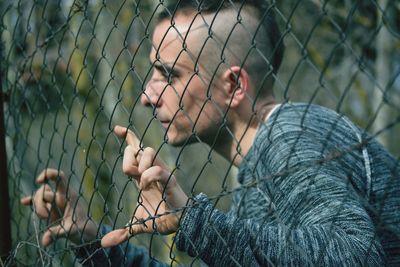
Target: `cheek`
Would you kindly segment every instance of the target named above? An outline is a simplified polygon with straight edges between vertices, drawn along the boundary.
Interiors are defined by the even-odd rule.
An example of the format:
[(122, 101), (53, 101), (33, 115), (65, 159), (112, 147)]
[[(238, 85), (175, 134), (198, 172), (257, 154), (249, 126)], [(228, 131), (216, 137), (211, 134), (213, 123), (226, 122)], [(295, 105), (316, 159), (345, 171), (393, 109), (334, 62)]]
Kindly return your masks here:
[(164, 104), (170, 112), (175, 112), (181, 107), (179, 107), (181, 99), (181, 94), (176, 87), (171, 86), (167, 86), (164, 91), (160, 97), (162, 98)]
[(205, 112), (204, 106), (207, 101), (205, 99), (192, 94), (188, 94), (184, 96), (182, 103), (182, 108), (184, 108), (180, 111), (188, 116), (192, 121), (194, 123), (198, 116), (199, 116)]
[(219, 105), (217, 101), (219, 102), (219, 96), (208, 98), (208, 87), (202, 79), (197, 76), (195, 76), (190, 79), (188, 79), (188, 83), (181, 82), (180, 86), (175, 86), (175, 91), (173, 91), (173, 96), (169, 97), (175, 105), (175, 111), (179, 111), (176, 117), (177, 120), (179, 117), (179, 124), (183, 124), (186, 129), (190, 123), (191, 128), (197, 119), (202, 120), (201, 124), (204, 124), (204, 119), (213, 120), (212, 117), (216, 111), (215, 107)]

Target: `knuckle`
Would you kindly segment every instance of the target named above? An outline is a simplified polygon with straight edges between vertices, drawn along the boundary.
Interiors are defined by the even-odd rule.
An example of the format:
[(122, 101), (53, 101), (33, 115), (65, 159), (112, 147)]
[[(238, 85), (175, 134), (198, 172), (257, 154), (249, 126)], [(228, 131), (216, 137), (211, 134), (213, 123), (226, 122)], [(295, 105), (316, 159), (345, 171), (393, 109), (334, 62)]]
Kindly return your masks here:
[(155, 150), (151, 147), (145, 147), (144, 150), (144, 152), (151, 153), (155, 152), (153, 151)]
[(43, 191), (52, 191), (52, 189), (49, 184), (44, 184), (43, 186), (42, 184)]
[(132, 167), (127, 165), (123, 165), (123, 167), (122, 168), (124, 173), (126, 174), (130, 174), (132, 170)]
[(131, 154), (132, 153), (131, 150), (132, 149), (130, 145), (129, 145), (125, 147), (124, 151), (124, 155)]
[(160, 166), (154, 166), (153, 169), (155, 173), (155, 175), (160, 176), (162, 176), (164, 174), (165, 170)]
[(131, 164), (123, 164), (123, 168), (122, 166), (123, 173), (129, 176), (137, 176), (139, 174), (138, 167)]
[(156, 153), (155, 150), (151, 147), (146, 147), (145, 149), (144, 147), (143, 154), (147, 157), (155, 158), (154, 157)]
[(49, 212), (47, 208), (44, 206), (37, 206), (35, 210), (36, 210), (36, 214), (41, 218), (43, 219), (48, 217), (49, 216)]
[(126, 174), (128, 174), (129, 170), (129, 168), (125, 166), (123, 166), (122, 170), (123, 168), (123, 173)]

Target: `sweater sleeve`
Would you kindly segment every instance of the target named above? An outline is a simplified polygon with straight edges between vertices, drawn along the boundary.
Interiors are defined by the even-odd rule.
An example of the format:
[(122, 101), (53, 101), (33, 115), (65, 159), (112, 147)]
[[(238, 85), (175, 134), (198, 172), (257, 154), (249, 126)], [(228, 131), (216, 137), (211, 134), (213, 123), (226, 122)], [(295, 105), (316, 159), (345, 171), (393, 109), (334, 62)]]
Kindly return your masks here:
[[(123, 244), (107, 249), (101, 247), (100, 240), (93, 243), (73, 249), (77, 259), (83, 266), (94, 266), (98, 267), (107, 266), (115, 266), (140, 267), (155, 266), (153, 267), (170, 266), (154, 259), (150, 258), (147, 249), (143, 247), (138, 247), (133, 245), (128, 242), (124, 242)], [(110, 227), (102, 224), (100, 230), (101, 235), (104, 235), (111, 231)]]
[(334, 192), (329, 196), (325, 195), (319, 199), (309, 199), (309, 208), (299, 206), (298, 218), (300, 222), (294, 226), (279, 221), (279, 215), (277, 221), (265, 223), (256, 223), (252, 219), (240, 220), (231, 213), (225, 214), (217, 210), (204, 194), (196, 196), (194, 206), (186, 211), (182, 221), (181, 227), (176, 237), (176, 242), (178, 249), (187, 251), (190, 256), (199, 257), (210, 266), (265, 266), (269, 265), (280, 266), (384, 266), (382, 249), (379, 243), (375, 238), (373, 226), (363, 209), (353, 203), (343, 202), (334, 195), (338, 192)]
[[(235, 212), (226, 214), (216, 209), (203, 193), (193, 199), (193, 206), (187, 209), (183, 215), (180, 229), (175, 239), (178, 249), (186, 251), (192, 256), (199, 257), (211, 266), (269, 266), (384, 266), (385, 256), (381, 244), (376, 234), (375, 227), (366, 209), (368, 202), (364, 195), (362, 183), (358, 183), (363, 175), (363, 160), (361, 151), (349, 149), (357, 141), (345, 124), (339, 127), (340, 119), (332, 120), (319, 116), (310, 117), (309, 130), (293, 119), (283, 118), (281, 122), (277, 120), (274, 129), (261, 134), (253, 147), (259, 151), (247, 158), (249, 164), (256, 167), (249, 167), (248, 176), (254, 176), (242, 185), (250, 201), (240, 200), (241, 209), (251, 210), (251, 216), (237, 216)], [(271, 202), (272, 212), (260, 201), (264, 196), (268, 196)], [(265, 214), (260, 219), (259, 214)]]

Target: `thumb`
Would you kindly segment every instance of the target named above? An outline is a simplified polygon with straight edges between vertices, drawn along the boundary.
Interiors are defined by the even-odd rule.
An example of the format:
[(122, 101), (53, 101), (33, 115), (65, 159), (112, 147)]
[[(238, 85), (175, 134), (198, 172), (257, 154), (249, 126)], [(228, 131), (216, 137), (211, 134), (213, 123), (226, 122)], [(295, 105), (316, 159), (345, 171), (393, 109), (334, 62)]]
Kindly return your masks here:
[(125, 229), (120, 229), (112, 231), (105, 235), (101, 240), (101, 246), (105, 248), (116, 246), (128, 240), (129, 236), (129, 229), (127, 228), (123, 228)]
[(146, 232), (149, 232), (145, 226), (141, 225), (131, 225), (130, 227), (126, 227), (122, 229), (118, 229), (110, 232), (103, 237), (101, 241), (101, 243), (102, 247), (106, 248), (116, 246), (126, 241), (132, 236)]
[(20, 203), (24, 205), (32, 205), (32, 196), (28, 196), (21, 198)]
[(60, 237), (64, 237), (66, 236), (66, 232), (63, 226), (59, 225), (57, 225), (47, 229), (44, 233), (42, 237), (42, 245), (45, 247), (49, 246), (50, 244), (58, 238)]

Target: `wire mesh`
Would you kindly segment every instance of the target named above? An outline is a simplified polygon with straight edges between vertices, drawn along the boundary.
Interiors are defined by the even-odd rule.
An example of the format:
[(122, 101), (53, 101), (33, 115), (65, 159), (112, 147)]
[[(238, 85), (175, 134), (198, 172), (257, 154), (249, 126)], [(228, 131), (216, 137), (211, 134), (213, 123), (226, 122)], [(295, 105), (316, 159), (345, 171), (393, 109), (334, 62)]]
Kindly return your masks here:
[[(153, 224), (150, 233), (129, 236), (130, 244), (143, 249), (150, 259), (174, 266), (230, 265), (251, 266), (249, 251), (237, 244), (241, 241), (232, 231), (248, 235), (250, 252), (260, 265), (333, 264), (338, 260), (372, 265), (399, 253), (399, 217), (385, 218), (387, 206), (381, 204), (386, 200), (400, 212), (399, 196), (400, 68), (400, 7), (398, 2), (387, 0), (352, 1), (330, 0), (298, 1), (176, 1), (179, 5), (194, 4), (179, 11), (169, 8), (167, 1), (115, 0), (111, 1), (59, 0), (12, 1), (5, 0), (0, 3), (1, 59), (5, 133), (13, 247), (3, 265), (76, 266), (92, 264), (93, 256), (99, 251), (98, 242), (103, 235), (101, 224), (116, 229), (123, 228), (144, 204), (143, 193), (121, 167), (127, 142), (114, 133), (114, 125), (126, 126), (138, 136), (140, 154), (150, 146), (170, 170), (168, 181), (175, 177), (191, 201), (179, 208), (153, 214), (145, 220), (131, 221), (137, 225), (200, 207), (205, 193), (212, 206), (206, 221), (196, 223), (213, 234), (209, 236), (201, 232), (199, 240), (187, 240), (186, 251), (178, 250), (174, 234), (162, 235)], [(231, 107), (225, 110), (214, 89), (224, 69), (236, 70), (246, 70), (260, 88), (273, 83), (276, 102), (281, 103), (274, 115), (295, 102), (305, 103), (306, 108), (293, 115), (302, 119), (295, 144), (287, 148), (266, 136), (278, 154), (287, 155), (286, 162), (268, 162), (262, 150), (254, 161), (247, 157), (245, 133), (257, 123), (274, 129), (281, 127), (279, 115), (262, 122), (255, 104), (264, 94), (245, 93), (243, 103), (250, 103), (249, 121), (241, 126), (241, 136), (232, 123)], [(40, 242), (47, 229), (60, 223), (60, 217), (39, 219), (35, 207), (21, 205), (20, 198), (34, 195), (40, 186), (35, 179), (46, 167), (64, 171), (66, 202), (77, 199), (85, 209), (86, 224), (97, 224), (97, 238), (76, 243), (59, 236), (46, 249)], [(328, 253), (338, 248), (335, 223), (354, 201), (360, 205), (376, 231), (368, 244), (359, 250), (355, 241), (355, 255), (343, 253), (331, 260)], [(321, 198), (313, 198), (321, 174), (335, 176), (335, 167), (349, 170), (343, 182), (350, 194), (332, 204)], [(312, 223), (300, 214), (285, 215), (290, 210), (301, 209), (303, 205), (316, 206), (314, 213), (332, 212), (327, 217), (326, 232), (320, 234), (321, 242), (310, 243), (302, 229)], [(326, 133), (313, 126), (326, 124), (307, 114), (313, 103), (324, 106), (339, 114)], [(312, 162), (299, 158), (309, 148), (296, 146), (311, 130), (325, 139)], [(281, 33), (271, 32), (261, 38), (263, 27), (258, 20), (255, 27), (249, 22), (270, 16), (274, 16)], [(283, 191), (281, 178), (292, 177), (309, 172), (308, 176), (289, 191)], [(386, 161), (371, 152), (375, 138), (395, 157)], [(376, 163), (389, 173), (385, 187), (374, 186), (378, 170), (373, 169)], [(218, 210), (236, 219), (220, 227), (211, 210)], [(178, 47), (168, 60), (162, 56), (174, 45), (162, 44), (172, 32), (178, 33), (173, 43)], [(130, 263), (129, 246), (122, 245), (120, 265)], [(217, 135), (229, 136), (231, 150), (221, 156), (223, 144)], [(271, 168), (260, 176), (258, 165), (284, 164), (278, 171)], [(285, 194), (293, 195), (296, 190), (301, 191), (299, 200), (286, 199), (287, 204), (278, 205)], [(358, 133), (347, 141), (335, 139), (340, 131)], [(251, 169), (254, 180), (242, 182), (244, 165)], [(182, 15), (190, 17), (189, 30), (181, 30)], [(191, 32), (205, 33), (195, 44), (189, 41)], [(263, 250), (266, 243), (278, 241), (276, 251)], [(44, 183), (53, 190), (60, 190), (61, 181)], [(192, 95), (190, 89), (196, 83), (205, 90)], [(78, 249), (93, 248), (80, 260)], [(285, 51), (281, 65), (277, 58), (284, 43)], [(102, 264), (110, 264), (116, 258), (109, 254)], [(166, 24), (166, 32), (156, 32), (160, 23)], [(76, 202), (70, 219), (76, 224)], [(212, 131), (208, 140), (202, 122)], [(388, 247), (381, 248), (380, 241), (390, 239)], [(191, 67), (182, 69), (182, 56)], [(187, 135), (180, 141), (175, 141), (185, 129)], [(354, 166), (360, 166), (364, 173), (354, 173)], [(206, 9), (208, 3), (213, 6), (212, 17)], [(245, 5), (255, 5), (248, 16)], [(343, 120), (348, 130), (336, 128)], [(380, 206), (374, 205), (374, 197), (381, 198)], [(158, 206), (166, 204), (166, 197), (162, 196)], [(191, 236), (187, 226), (181, 234)], [(390, 220), (393, 228), (387, 229), (386, 220)], [(53, 207), (53, 214), (64, 212)], [(162, 105), (170, 107), (163, 114)], [(240, 81), (233, 75), (232, 83)], [(386, 153), (378, 148), (376, 154)], [(275, 49), (267, 42), (275, 42)]]

